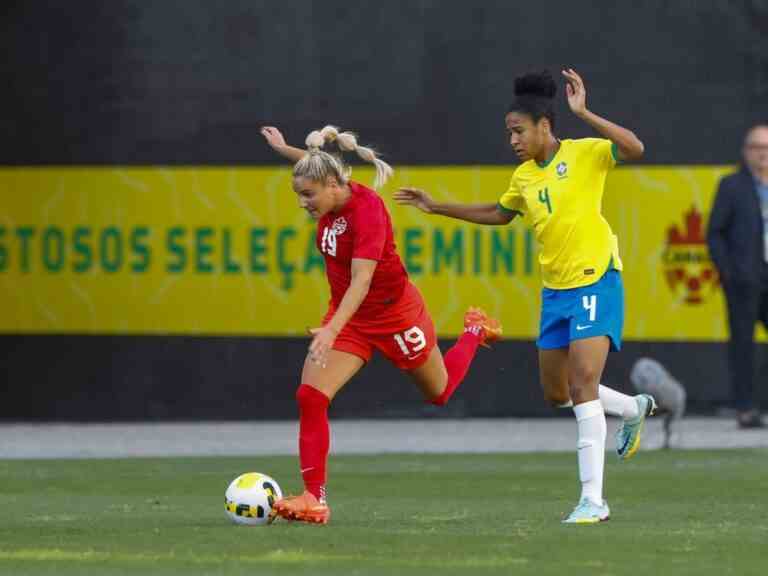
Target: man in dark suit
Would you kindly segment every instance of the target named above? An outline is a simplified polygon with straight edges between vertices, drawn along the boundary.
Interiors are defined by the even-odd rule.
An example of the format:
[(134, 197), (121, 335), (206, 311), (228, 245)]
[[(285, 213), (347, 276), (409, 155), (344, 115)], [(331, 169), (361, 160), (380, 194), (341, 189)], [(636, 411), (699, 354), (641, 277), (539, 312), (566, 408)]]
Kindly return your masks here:
[(721, 178), (710, 218), (707, 239), (711, 256), (719, 272), (727, 303), (730, 334), (729, 361), (732, 399), (738, 414), (738, 425), (744, 429), (764, 426), (755, 402), (755, 351), (754, 338), (755, 324), (759, 319), (768, 330), (768, 124), (759, 124), (750, 129), (746, 136), (743, 149), (744, 164), (738, 172)]

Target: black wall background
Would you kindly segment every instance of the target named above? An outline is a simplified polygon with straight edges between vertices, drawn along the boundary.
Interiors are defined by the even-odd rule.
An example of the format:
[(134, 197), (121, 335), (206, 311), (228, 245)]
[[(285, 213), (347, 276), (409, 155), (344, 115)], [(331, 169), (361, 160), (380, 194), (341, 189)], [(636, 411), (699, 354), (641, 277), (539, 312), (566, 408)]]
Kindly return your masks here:
[[(293, 142), (301, 143), (308, 132), (329, 122), (357, 130), (366, 141), (374, 142), (396, 164), (504, 164), (512, 158), (504, 143), (503, 116), (511, 98), (514, 76), (526, 70), (576, 68), (586, 79), (591, 108), (634, 129), (646, 143), (646, 162), (654, 164), (724, 164), (736, 161), (745, 127), (753, 120), (768, 117), (768, 2), (761, 0), (552, 1), (548, 2), (416, 0), (363, 1), (331, 0), (154, 0), (79, 0), (71, 3), (30, 0), (3, 4), (0, 40), (5, 86), (0, 95), (4, 118), (0, 125), (0, 162), (11, 164), (265, 164), (276, 160), (259, 139), (257, 128), (266, 123), (279, 125)], [(589, 132), (568, 114), (561, 98), (561, 134), (578, 137)]]
[[(294, 395), (308, 343), (306, 339), (248, 339), (244, 338), (9, 335), (0, 337), (8, 385), (0, 403), (0, 420), (103, 420), (279, 419), (297, 417)], [(333, 417), (442, 417), (473, 416), (484, 417), (571, 415), (548, 407), (539, 388), (537, 354), (534, 342), (505, 340), (494, 345), (492, 350), (480, 349), (465, 381), (444, 409), (426, 404), (409, 378), (378, 356), (351, 380), (334, 401), (331, 410)], [(720, 344), (657, 343), (626, 342), (622, 352), (610, 354), (603, 382), (626, 392), (633, 392), (628, 378), (632, 366), (639, 357), (651, 356), (671, 368), (687, 389), (690, 412), (709, 413), (729, 401), (725, 377), (725, 351)], [(768, 387), (761, 390), (764, 403), (768, 398)], [(453, 342), (440, 340), (443, 351)]]
[[(201, 165), (269, 164), (277, 161), (257, 135), (260, 125), (275, 124), (297, 145), (309, 131), (330, 122), (356, 131), (383, 151), (393, 164), (505, 164), (511, 160), (503, 128), (503, 115), (511, 98), (514, 76), (529, 70), (575, 67), (586, 78), (590, 108), (635, 130), (646, 143), (646, 164), (723, 164), (737, 161), (744, 131), (751, 122), (768, 118), (768, 1), (664, 0), (629, 2), (554, 2), (401, 0), (349, 2), (344, 0), (104, 1), (50, 2), (33, 0), (5, 3), (0, 10), (0, 66), (6, 84), (0, 92), (0, 165), (99, 164)], [(0, 401), (0, 419), (76, 420), (294, 418), (293, 397), (307, 340), (191, 337), (23, 335), (0, 335), (4, 388)], [(504, 341), (491, 352), (482, 350), (463, 387), (444, 411), (422, 404), (414, 387), (396, 370), (377, 358), (334, 402), (335, 416), (550, 415), (539, 390), (535, 347), (532, 342)], [(640, 356), (651, 355), (666, 363), (688, 387), (692, 410), (706, 411), (727, 401), (725, 352), (722, 344), (629, 342), (622, 353), (610, 357), (605, 381), (627, 391), (630, 366)], [(580, 137), (590, 133), (569, 114), (561, 98), (558, 128), (562, 136)]]

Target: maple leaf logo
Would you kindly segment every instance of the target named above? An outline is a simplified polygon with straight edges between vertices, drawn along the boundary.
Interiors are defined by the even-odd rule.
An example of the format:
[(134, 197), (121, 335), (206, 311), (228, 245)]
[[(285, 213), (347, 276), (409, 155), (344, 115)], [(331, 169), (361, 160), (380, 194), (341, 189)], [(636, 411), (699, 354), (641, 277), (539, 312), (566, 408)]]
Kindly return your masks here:
[(684, 228), (680, 229), (677, 225), (670, 226), (667, 231), (667, 242), (663, 257), (666, 280), (673, 293), (678, 294), (686, 304), (698, 305), (719, 286), (719, 280), (717, 272), (709, 256), (703, 227), (704, 217), (693, 205), (690, 210), (684, 214)]

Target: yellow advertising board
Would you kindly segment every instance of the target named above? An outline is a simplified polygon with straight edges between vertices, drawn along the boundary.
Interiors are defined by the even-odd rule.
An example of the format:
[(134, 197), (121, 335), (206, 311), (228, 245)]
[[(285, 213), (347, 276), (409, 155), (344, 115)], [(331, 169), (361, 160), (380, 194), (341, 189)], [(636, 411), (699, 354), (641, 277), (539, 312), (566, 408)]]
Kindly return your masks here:
[[(318, 322), (327, 307), (328, 292), (322, 260), (314, 246), (314, 224), (299, 208), (290, 184), (290, 168), (26, 167), (0, 170), (0, 333), (195, 334), (273, 336), (300, 335)], [(703, 233), (717, 182), (729, 167), (620, 167), (609, 175), (603, 210), (619, 239), (625, 269), (626, 309), (625, 338), (654, 340), (722, 340), (726, 335), (724, 308), (716, 275), (708, 257)], [(421, 186), (443, 201), (494, 202), (507, 186), (512, 167), (400, 167), (382, 193), (392, 213), (398, 249), (413, 280), (422, 291), (441, 335), (458, 334), (465, 307), (478, 304), (501, 319), (509, 338), (534, 338), (538, 331), (540, 288), (535, 240), (521, 221), (502, 227), (482, 227), (433, 216), (393, 204), (390, 194), (400, 185)], [(372, 180), (371, 170), (357, 169), (354, 176), (364, 183)]]

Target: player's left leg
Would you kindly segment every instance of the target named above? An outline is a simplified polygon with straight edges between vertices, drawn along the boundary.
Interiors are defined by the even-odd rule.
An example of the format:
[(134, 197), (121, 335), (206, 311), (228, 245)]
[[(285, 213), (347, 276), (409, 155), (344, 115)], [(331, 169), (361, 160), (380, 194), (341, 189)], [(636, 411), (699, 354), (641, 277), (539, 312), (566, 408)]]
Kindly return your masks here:
[[(624, 316), (624, 294), (622, 277), (618, 270), (609, 269), (597, 283), (576, 290), (573, 294), (570, 311), (572, 318), (569, 329), (569, 338), (571, 342), (606, 335), (612, 349), (616, 351), (620, 350)], [(625, 460), (631, 458), (636, 452), (640, 444), (640, 437), (646, 417), (654, 413), (656, 406), (654, 399), (648, 395), (629, 396), (603, 385), (598, 385), (598, 395), (605, 413), (621, 417), (622, 421), (616, 435), (616, 448), (618, 456)]]
[(371, 343), (390, 361), (413, 378), (427, 400), (437, 405), (444, 405), (462, 382), (476, 353), (478, 346), (498, 339), (501, 334), (501, 325), (478, 308), (469, 307), (464, 317), (464, 331), (453, 346), (443, 355), (437, 346), (437, 338), (433, 322), (420, 292), (413, 284), (409, 284), (398, 302), (393, 305), (387, 316), (396, 319), (392, 322), (379, 322), (365, 329), (365, 334), (371, 339)]
[(574, 510), (563, 522), (569, 523), (590, 524), (607, 520), (610, 514), (607, 504), (603, 499), (603, 482), (606, 430), (605, 414), (598, 395), (598, 386), (605, 364), (610, 346), (609, 338), (604, 335), (572, 341), (569, 347), (568, 362), (568, 372), (569, 392), (574, 404), (573, 410), (578, 423), (578, 461), (579, 473), (582, 489), (579, 503)]
[[(600, 383), (598, 387), (598, 395), (606, 415), (617, 416), (623, 420), (616, 432), (616, 453), (623, 460), (628, 460), (636, 453), (639, 446), (640, 438), (645, 418), (655, 413), (657, 406), (654, 398), (647, 394), (640, 394), (633, 396), (627, 395)], [(556, 407), (563, 408), (573, 407), (573, 402), (570, 400), (556, 405)]]
[[(438, 347), (434, 346), (425, 362), (419, 366), (408, 371), (428, 401), (433, 404), (440, 406), (445, 405), (464, 379), (477, 351), (478, 346), (494, 341), (500, 336), (502, 328), (496, 319), (489, 318), (482, 309), (470, 307), (464, 316), (464, 331), (453, 346), (447, 351), (444, 357)], [(427, 318), (430, 324), (432, 319)]]

